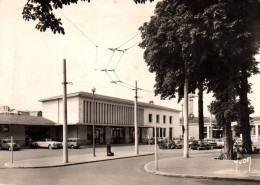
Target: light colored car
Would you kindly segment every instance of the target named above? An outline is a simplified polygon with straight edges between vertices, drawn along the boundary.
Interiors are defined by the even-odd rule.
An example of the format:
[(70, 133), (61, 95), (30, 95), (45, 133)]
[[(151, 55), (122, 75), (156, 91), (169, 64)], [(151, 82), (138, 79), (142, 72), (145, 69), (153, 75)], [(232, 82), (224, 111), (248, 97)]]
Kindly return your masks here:
[(219, 148), (223, 148), (224, 146), (224, 140), (222, 139), (217, 139), (216, 141), (218, 149)]
[(62, 143), (58, 141), (53, 141), (50, 139), (45, 139), (42, 141), (36, 141), (32, 143), (32, 144), (36, 146), (36, 148), (47, 148), (51, 149), (58, 148), (62, 148)]
[(260, 151), (260, 141), (252, 141), (252, 150), (257, 153), (259, 153)]
[[(10, 151), (11, 151), (11, 145), (12, 147), (11, 143), (11, 139), (1, 139), (1, 149), (6, 149)], [(20, 150), (20, 145), (13, 142), (13, 150)]]

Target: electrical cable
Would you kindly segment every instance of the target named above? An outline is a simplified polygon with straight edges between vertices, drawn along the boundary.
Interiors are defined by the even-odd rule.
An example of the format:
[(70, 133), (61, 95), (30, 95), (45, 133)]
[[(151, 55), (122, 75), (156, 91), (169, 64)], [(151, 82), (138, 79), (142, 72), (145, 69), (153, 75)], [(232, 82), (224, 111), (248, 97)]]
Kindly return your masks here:
[(138, 33), (135, 35), (127, 41), (115, 49), (117, 49), (121, 47), (130, 41), (138, 35), (141, 33)]
[(114, 49), (110, 49), (114, 51), (113, 52), (110, 59), (108, 64), (106, 68), (106, 70), (107, 70), (109, 66), (115, 52), (115, 50)]
[(82, 31), (66, 16), (60, 11), (59, 11), (63, 17), (65, 17), (78, 31), (82, 33), (82, 35), (84, 35), (93, 45), (97, 47), (97, 44), (93, 41)]

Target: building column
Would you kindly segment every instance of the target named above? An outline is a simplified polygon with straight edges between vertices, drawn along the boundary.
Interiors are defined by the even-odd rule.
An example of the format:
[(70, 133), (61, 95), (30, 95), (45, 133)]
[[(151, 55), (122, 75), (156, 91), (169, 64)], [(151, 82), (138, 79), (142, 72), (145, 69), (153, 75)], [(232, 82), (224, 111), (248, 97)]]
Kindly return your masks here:
[(104, 127), (105, 131), (105, 141), (106, 143), (110, 143), (111, 141), (111, 128), (109, 127)]
[(125, 137), (125, 143), (130, 143), (129, 129), (129, 127), (125, 127), (124, 131), (125, 129), (125, 135), (124, 133)]

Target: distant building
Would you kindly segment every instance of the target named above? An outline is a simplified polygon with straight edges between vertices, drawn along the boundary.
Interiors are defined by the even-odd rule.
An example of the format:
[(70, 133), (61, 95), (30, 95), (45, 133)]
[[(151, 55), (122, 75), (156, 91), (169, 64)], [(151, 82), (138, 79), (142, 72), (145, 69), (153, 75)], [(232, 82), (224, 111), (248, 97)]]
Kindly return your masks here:
[[(134, 142), (134, 101), (127, 100), (123, 99), (95, 94), (95, 117), (96, 123), (95, 130), (96, 142), (101, 144), (106, 142), (117, 143), (129, 143)], [(154, 137), (155, 130), (154, 129), (156, 125), (157, 129), (157, 137), (165, 137), (172, 138), (179, 132), (177, 131), (179, 124), (179, 115), (180, 111), (175, 109), (165, 107), (149, 103), (138, 102), (138, 110), (137, 117), (139, 138), (139, 142), (146, 142), (148, 137)], [(68, 120), (68, 137), (77, 137), (82, 139), (84, 143), (92, 143), (93, 113), (93, 93), (79, 92), (75, 93), (67, 94)], [(55, 122), (56, 130), (56, 135), (60, 138), (62, 138), (63, 110), (63, 100), (61, 95), (40, 100), (42, 104), (43, 117)]]
[[(222, 138), (223, 136), (223, 130), (217, 123), (215, 119), (210, 120), (210, 118), (208, 117), (204, 117), (204, 127), (203, 131), (204, 135), (204, 139), (217, 138)], [(199, 121), (198, 117), (193, 117), (193, 118), (189, 120), (189, 139), (199, 139)], [(182, 119), (180, 121), (180, 130), (183, 124)], [(212, 129), (212, 137), (211, 134), (211, 127)], [(180, 136), (181, 138), (182, 136), (183, 132)]]
[(251, 137), (252, 141), (260, 141), (260, 117), (253, 117), (253, 119), (251, 121)]
[(12, 135), (15, 141), (15, 142), (21, 145), (28, 145), (28, 141), (30, 137), (34, 140), (38, 140), (42, 138), (56, 138), (55, 127), (55, 123), (51, 121), (41, 117), (30, 116), (26, 115), (20, 115), (0, 114), (0, 139), (6, 138), (10, 138)]
[(7, 113), (11, 110), (10, 109), (9, 106), (5, 105), (0, 105), (0, 114)]

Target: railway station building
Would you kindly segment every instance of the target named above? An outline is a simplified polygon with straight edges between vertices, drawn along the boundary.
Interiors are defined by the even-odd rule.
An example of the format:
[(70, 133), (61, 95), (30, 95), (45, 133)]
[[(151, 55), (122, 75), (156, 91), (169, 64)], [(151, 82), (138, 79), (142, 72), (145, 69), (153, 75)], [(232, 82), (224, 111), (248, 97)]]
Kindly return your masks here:
[[(95, 116), (95, 139), (97, 144), (103, 144), (108, 142), (113, 143), (130, 143), (134, 142), (134, 101), (107, 96), (95, 94), (95, 106), (93, 106), (93, 94), (85, 92), (78, 92), (74, 93), (67, 94), (67, 110), (68, 138), (80, 138), (83, 142), (83, 144), (88, 144), (92, 143), (93, 133), (93, 116)], [(147, 142), (148, 137), (155, 137), (155, 126), (157, 129), (157, 137), (166, 137), (171, 139), (177, 136), (181, 132), (181, 128), (179, 126), (179, 115), (180, 111), (178, 110), (149, 103), (138, 102), (137, 109), (138, 139), (140, 143)], [(51, 135), (57, 137), (52, 139), (62, 140), (62, 127), (64, 118), (63, 109), (63, 100), (62, 96), (55, 96), (39, 100), (42, 102), (42, 113), (43, 117), (55, 123), (55, 124), (51, 130)], [(93, 107), (95, 107), (95, 115), (93, 115)]]

